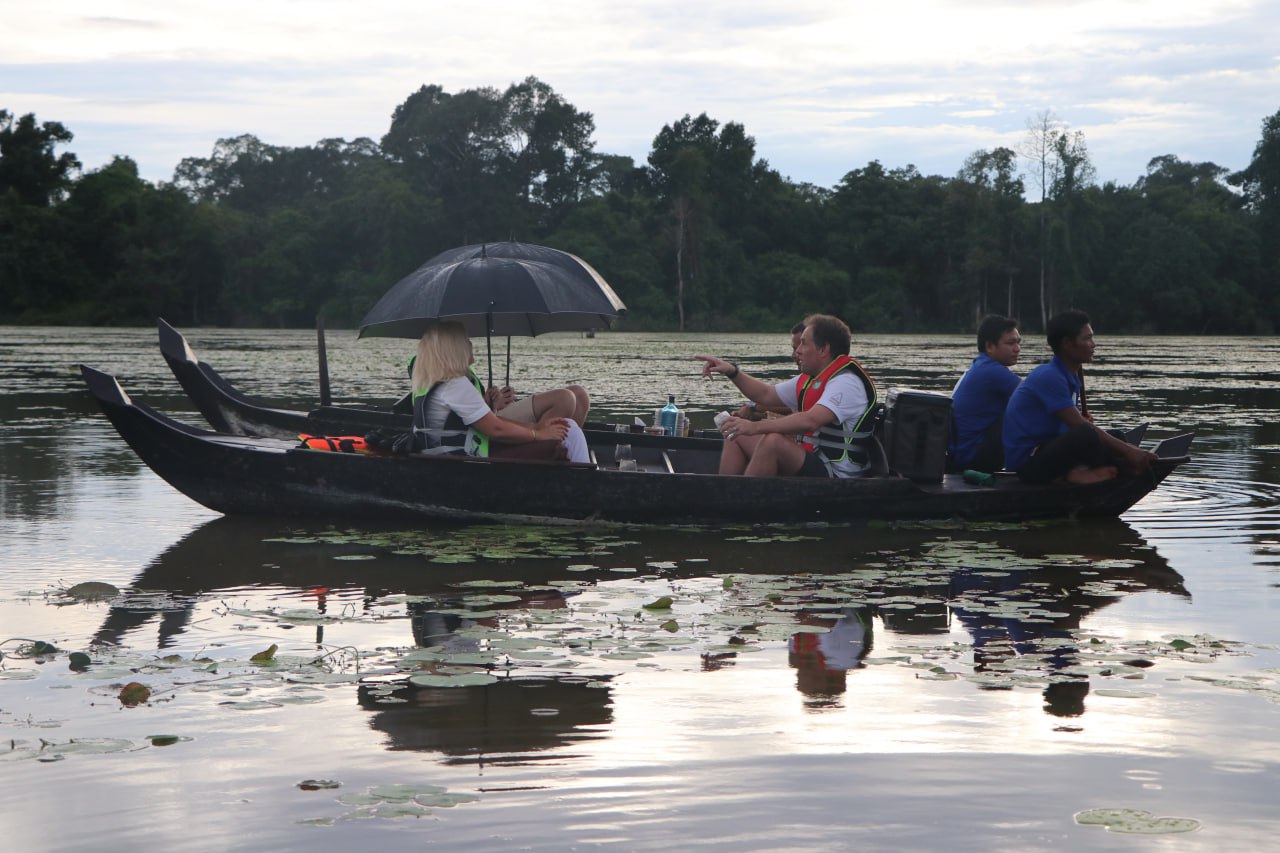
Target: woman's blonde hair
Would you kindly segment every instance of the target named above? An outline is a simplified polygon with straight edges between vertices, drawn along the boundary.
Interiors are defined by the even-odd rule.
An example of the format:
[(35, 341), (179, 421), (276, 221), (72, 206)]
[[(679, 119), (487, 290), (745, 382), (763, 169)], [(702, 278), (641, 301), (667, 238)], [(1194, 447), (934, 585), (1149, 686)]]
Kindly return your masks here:
[(462, 324), (450, 320), (431, 325), (418, 341), (417, 353), (413, 368), (413, 389), (415, 394), (423, 393), (439, 382), (468, 375), (472, 356), (471, 343)]

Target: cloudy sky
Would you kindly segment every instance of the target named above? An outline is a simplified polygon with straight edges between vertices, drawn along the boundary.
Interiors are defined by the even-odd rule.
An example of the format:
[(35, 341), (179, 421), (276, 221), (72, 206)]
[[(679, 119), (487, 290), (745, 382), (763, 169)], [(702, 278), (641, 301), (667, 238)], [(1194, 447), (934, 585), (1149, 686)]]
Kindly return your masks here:
[(1240, 169), (1248, 164), (1264, 118), (1280, 110), (1280, 3), (1270, 0), (791, 0), (776, 2), (701, 0), (537, 0), (488, 2), (280, 0), (193, 2), (186, 0), (64, 0), (51, 4), (0, 0), (0, 109), (64, 123), (76, 136), (69, 149), (91, 170), (118, 154), (134, 158), (147, 180), (168, 180), (183, 156), (209, 156), (216, 139), (248, 133), (274, 145), (303, 146), (325, 138), (382, 137), (394, 108), (424, 83), (450, 90), (507, 85), (533, 74), (596, 120), (596, 150), (644, 159), (658, 130), (687, 113), (742, 123), (757, 142), (757, 154), (790, 179), (831, 187), (847, 172), (877, 159), (889, 168), (913, 164), (926, 174), (954, 175), (972, 151), (1022, 144), (1029, 120), (1046, 109), (1084, 133), (1099, 179), (1132, 184), (1152, 157), (1165, 154)]

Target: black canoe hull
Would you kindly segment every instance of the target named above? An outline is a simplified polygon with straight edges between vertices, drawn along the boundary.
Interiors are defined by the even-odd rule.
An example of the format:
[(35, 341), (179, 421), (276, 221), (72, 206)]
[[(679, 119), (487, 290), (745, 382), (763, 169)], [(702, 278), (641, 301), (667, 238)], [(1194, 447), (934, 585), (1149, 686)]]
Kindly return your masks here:
[[(1006, 520), (1077, 516), (1118, 516), (1157, 486), (1176, 467), (1187, 460), (1184, 441), (1177, 456), (1160, 460), (1147, 475), (1084, 486), (1029, 487), (1003, 476), (994, 487), (973, 487), (954, 475), (937, 484), (918, 484), (898, 476), (851, 479), (723, 477), (714, 472), (719, 442), (607, 433), (593, 434), (590, 444), (600, 466), (433, 456), (410, 457), (339, 453), (297, 448), (296, 441), (231, 435), (194, 428), (132, 401), (111, 375), (81, 366), (88, 388), (125, 441), (155, 473), (193, 500), (223, 514), (290, 515), (334, 518), (525, 518), (630, 522), (851, 522), (872, 519), (960, 518)], [(631, 442), (641, 470), (621, 471), (613, 461), (614, 441)]]

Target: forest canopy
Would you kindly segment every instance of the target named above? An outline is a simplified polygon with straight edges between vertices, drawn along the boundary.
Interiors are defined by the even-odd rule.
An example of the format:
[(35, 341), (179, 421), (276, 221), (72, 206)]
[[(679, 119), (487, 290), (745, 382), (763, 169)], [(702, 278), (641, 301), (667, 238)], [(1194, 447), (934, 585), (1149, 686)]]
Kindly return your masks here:
[(858, 332), (968, 331), (988, 311), (1018, 316), (1032, 330), (1058, 309), (1081, 307), (1113, 333), (1270, 334), (1280, 327), (1280, 112), (1264, 119), (1252, 160), (1238, 171), (1157, 153), (1132, 184), (1096, 183), (1086, 137), (1049, 111), (1030, 118), (1023, 145), (974, 151), (952, 176), (922, 175), (912, 164), (885, 166), (879, 160), (852, 167), (833, 188), (793, 182), (768, 165), (743, 125), (702, 115), (677, 117), (656, 132), (645, 163), (595, 150), (595, 119), (531, 76), (502, 90), (486, 87), (453, 92), (425, 84), (396, 108), (381, 139), (324, 139), (306, 147), (281, 147), (248, 135), (218, 140), (207, 157), (186, 157), (168, 182), (146, 182), (128, 156), (86, 172), (71, 149), (74, 133), (60, 122), (0, 110), (0, 324), (149, 325), (158, 315), (180, 325), (306, 327), (320, 314), (329, 326), (352, 327), (391, 284), (441, 250), (463, 244), (514, 239), (566, 249), (586, 259), (608, 279), (629, 307), (625, 329), (785, 330), (807, 312), (837, 313)]

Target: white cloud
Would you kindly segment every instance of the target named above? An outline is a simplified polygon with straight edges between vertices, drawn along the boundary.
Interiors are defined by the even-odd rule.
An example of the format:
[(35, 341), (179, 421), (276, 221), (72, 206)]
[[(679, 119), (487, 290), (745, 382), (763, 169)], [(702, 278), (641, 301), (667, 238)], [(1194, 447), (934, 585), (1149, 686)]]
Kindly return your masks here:
[(71, 147), (90, 168), (120, 153), (136, 158), (145, 177), (166, 180), (183, 156), (207, 156), (217, 138), (250, 132), (273, 144), (304, 145), (329, 137), (382, 136), (395, 106), (425, 82), (451, 90), (508, 84), (534, 74), (596, 119), (598, 150), (643, 159), (657, 130), (688, 112), (741, 123), (757, 139), (757, 153), (793, 179), (829, 186), (873, 158), (890, 167), (913, 163), (926, 173), (954, 174), (972, 150), (1018, 143), (1029, 117), (1048, 107), (1086, 134), (1100, 178), (1132, 182), (1157, 153), (1212, 160), (1233, 169), (1247, 165), (1263, 118), (1280, 107), (1280, 8), (1264, 0), (903, 0), (889, 5), (816, 0), (687, 4), (670, 0), (638, 4), (577, 0), (467, 4), (435, 2), (247, 2), (154, 4), (123, 0), (110, 4), (73, 0), (38, 9), (10, 0), (0, 38), (0, 107), (65, 123), (77, 136)]

